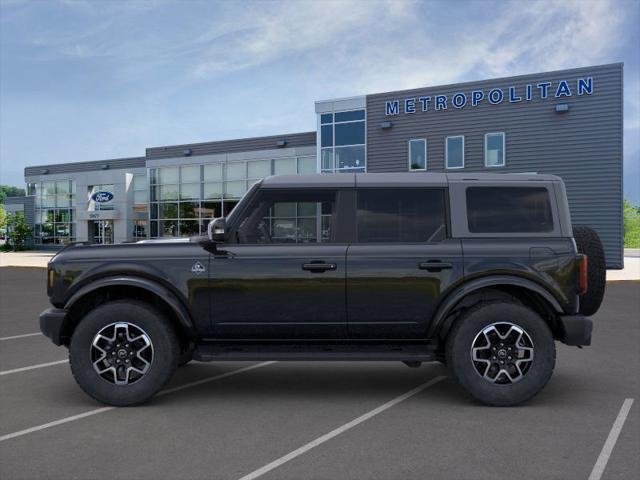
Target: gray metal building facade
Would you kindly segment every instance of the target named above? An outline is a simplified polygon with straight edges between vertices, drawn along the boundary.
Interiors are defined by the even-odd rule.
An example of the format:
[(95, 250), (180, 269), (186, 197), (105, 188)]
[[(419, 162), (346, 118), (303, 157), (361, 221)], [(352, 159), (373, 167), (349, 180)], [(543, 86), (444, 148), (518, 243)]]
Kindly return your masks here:
[[(321, 172), (364, 171), (374, 172), (417, 171), (451, 171), (533, 172), (554, 174), (563, 178), (567, 186), (573, 223), (594, 226), (605, 243), (608, 268), (621, 268), (623, 264), (622, 182), (623, 102), (623, 64), (612, 64), (512, 77), (367, 95), (316, 102), (317, 131), (255, 138), (147, 148), (144, 157), (25, 168), (27, 184), (38, 184), (56, 178), (81, 179), (83, 184), (75, 198), (75, 209), (86, 209), (87, 201), (85, 194), (92, 172), (113, 177), (104, 181), (122, 185), (115, 198), (122, 198), (122, 209), (130, 209), (136, 195), (128, 193), (133, 184), (125, 179), (127, 173), (140, 176), (145, 172), (148, 180), (146, 206), (140, 202), (135, 213), (111, 215), (114, 221), (122, 219), (144, 223), (147, 216), (146, 236), (175, 235), (198, 228), (191, 218), (176, 218), (173, 229), (166, 227), (167, 221), (151, 213), (169, 202), (197, 201), (198, 222), (219, 211), (216, 202), (231, 201), (259, 175), (309, 171), (311, 157), (315, 158), (315, 170)], [(149, 180), (162, 169), (177, 168), (176, 198), (159, 198), (160, 180)], [(70, 239), (85, 240), (90, 236), (85, 227), (75, 226), (76, 232)], [(132, 240), (130, 224), (115, 236), (115, 241)], [(183, 198), (182, 179), (191, 176), (190, 192), (190, 198)], [(208, 165), (220, 165), (220, 178), (207, 176)], [(77, 212), (73, 221), (78, 222), (87, 218), (87, 213)], [(219, 197), (209, 195), (219, 182)]]

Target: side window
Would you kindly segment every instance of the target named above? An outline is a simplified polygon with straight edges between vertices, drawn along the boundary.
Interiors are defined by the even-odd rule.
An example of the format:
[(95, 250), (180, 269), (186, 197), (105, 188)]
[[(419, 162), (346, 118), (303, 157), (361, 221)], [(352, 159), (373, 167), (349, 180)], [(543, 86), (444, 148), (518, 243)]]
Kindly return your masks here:
[(412, 171), (421, 170), (423, 171), (427, 169), (427, 144), (426, 139), (414, 139), (409, 141), (409, 170)]
[(445, 148), (446, 152), (446, 168), (449, 169), (464, 168), (464, 136), (451, 136), (446, 138), (446, 144)]
[(410, 189), (362, 189), (357, 192), (357, 213), (356, 218), (358, 242), (364, 243), (425, 242), (433, 242), (443, 240), (446, 235), (446, 222), (444, 189)]
[(266, 190), (261, 192), (251, 208), (240, 221), (238, 231), (238, 241), (245, 244), (320, 243), (326, 243), (334, 241), (335, 232), (333, 227), (335, 223), (334, 217), (336, 210), (336, 191), (317, 191), (309, 190), (301, 191), (291, 190), (271, 191)]
[(485, 136), (485, 167), (500, 167), (505, 166), (505, 133), (487, 133)]
[(549, 232), (553, 230), (553, 219), (548, 190), (542, 187), (468, 187), (466, 191), (466, 200), (469, 231), (473, 233), (528, 233)]

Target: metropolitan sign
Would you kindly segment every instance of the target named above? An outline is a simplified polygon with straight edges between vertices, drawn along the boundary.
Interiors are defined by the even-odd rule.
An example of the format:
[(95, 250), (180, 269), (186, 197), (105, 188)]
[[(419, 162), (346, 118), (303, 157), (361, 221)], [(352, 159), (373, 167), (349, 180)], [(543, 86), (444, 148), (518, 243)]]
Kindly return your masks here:
[(458, 92), (448, 96), (444, 95), (426, 96), (387, 100), (385, 104), (385, 115), (413, 114), (419, 111), (425, 112), (429, 111), (431, 106), (433, 111), (446, 110), (450, 107), (461, 109), (468, 105), (475, 107), (484, 102), (491, 105), (496, 105), (505, 102), (514, 103), (531, 101), (535, 98), (545, 100), (551, 96), (555, 98), (570, 97), (575, 94), (579, 96), (592, 94), (594, 89), (593, 77), (577, 78), (575, 83), (563, 80), (556, 83), (550, 82), (542, 82), (535, 84), (528, 84), (522, 87), (510, 86), (506, 88), (494, 88), (486, 90), (475, 90), (468, 92)]

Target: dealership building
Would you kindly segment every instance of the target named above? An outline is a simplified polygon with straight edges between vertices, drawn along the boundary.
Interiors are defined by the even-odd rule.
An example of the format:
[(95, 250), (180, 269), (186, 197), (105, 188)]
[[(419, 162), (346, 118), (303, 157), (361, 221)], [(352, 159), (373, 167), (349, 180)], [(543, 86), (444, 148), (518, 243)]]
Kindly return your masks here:
[[(27, 198), (9, 200), (11, 211), (23, 210), (34, 231), (33, 242), (36, 247), (57, 247), (72, 241), (114, 243), (164, 237), (189, 236), (204, 233), (210, 218), (227, 215), (254, 181), (273, 174), (365, 172), (533, 172), (559, 175), (566, 183), (573, 223), (591, 225), (604, 241), (608, 268), (622, 268), (623, 225), (622, 220), (623, 64), (613, 64), (320, 101), (315, 102), (317, 131), (263, 137), (146, 148), (145, 156), (26, 167)], [(304, 221), (296, 211), (292, 222)]]

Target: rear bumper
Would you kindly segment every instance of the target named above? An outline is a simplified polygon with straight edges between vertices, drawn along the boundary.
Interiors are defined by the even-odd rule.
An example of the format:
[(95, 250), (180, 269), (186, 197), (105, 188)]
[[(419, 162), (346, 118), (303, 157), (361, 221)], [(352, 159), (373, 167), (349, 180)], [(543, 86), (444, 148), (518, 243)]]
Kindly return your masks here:
[(53, 343), (59, 346), (63, 343), (62, 333), (67, 311), (62, 309), (50, 308), (41, 313), (39, 317), (40, 329), (45, 336), (52, 340)]
[(591, 339), (593, 326), (593, 322), (590, 318), (579, 315), (571, 315), (567, 316), (561, 316), (558, 318), (560, 327), (559, 340), (564, 343), (571, 346), (586, 346), (591, 344)]

